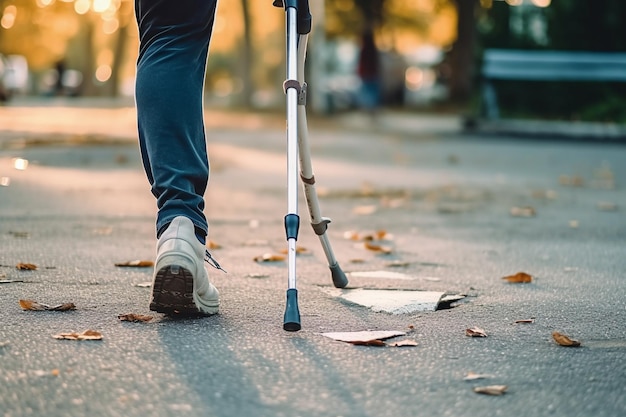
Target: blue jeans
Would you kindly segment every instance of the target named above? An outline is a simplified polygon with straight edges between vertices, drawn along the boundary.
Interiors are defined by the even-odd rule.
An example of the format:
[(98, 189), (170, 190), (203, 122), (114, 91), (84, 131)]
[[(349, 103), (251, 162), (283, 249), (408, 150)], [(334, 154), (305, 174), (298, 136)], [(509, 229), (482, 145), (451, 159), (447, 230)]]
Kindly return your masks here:
[(135, 99), (137, 109), (139, 141), (143, 164), (153, 194), (156, 198), (158, 210), (156, 225), (158, 237), (175, 217), (184, 216), (192, 220), (196, 228), (196, 233), (201, 241), (205, 239), (208, 231), (208, 225), (204, 212), (205, 203), (204, 196), (208, 182), (209, 168), (203, 117), (203, 91), (208, 51), (216, 9), (217, 0), (135, 0), (135, 12), (139, 29), (140, 42), (137, 66)]

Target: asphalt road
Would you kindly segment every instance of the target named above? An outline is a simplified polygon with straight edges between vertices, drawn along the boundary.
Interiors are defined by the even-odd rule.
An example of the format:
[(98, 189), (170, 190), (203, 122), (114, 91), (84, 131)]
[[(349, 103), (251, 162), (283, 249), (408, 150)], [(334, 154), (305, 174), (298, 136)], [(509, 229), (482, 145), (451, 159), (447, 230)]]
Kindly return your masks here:
[[(278, 253), (285, 245), (282, 221), (286, 211), (284, 129), (279, 116), (255, 115), (208, 119), (212, 173), (207, 198), (212, 240), (222, 247), (211, 251), (228, 273), (213, 272), (211, 278), (222, 293), (221, 314), (209, 318), (176, 320), (148, 312), (149, 289), (139, 285), (151, 280), (152, 268), (119, 268), (115, 263), (154, 258), (154, 204), (139, 162), (132, 130), (132, 114), (126, 109), (82, 109), (60, 107), (0, 108), (0, 265), (0, 280), (18, 281), (0, 284), (0, 416), (359, 416), (626, 416), (626, 282), (623, 274), (626, 267), (626, 146), (618, 144), (465, 136), (449, 131), (396, 131), (368, 125), (349, 129), (341, 123), (317, 121), (311, 125), (313, 160), (324, 215), (332, 218), (329, 235), (344, 271), (395, 271), (414, 279), (350, 278), (353, 287), (444, 291), (468, 296), (453, 308), (432, 312), (391, 315), (344, 302), (326, 293), (331, 281), (322, 249), (307, 223), (306, 208), (301, 204), (303, 223), (298, 243), (312, 252), (297, 259), (302, 330), (293, 334), (282, 330), (287, 268), (285, 262), (257, 263), (252, 258), (264, 253)], [(399, 330), (418, 345), (413, 347), (355, 346), (321, 336), (321, 332)], [(348, 230), (362, 234), (381, 229), (393, 235), (391, 254), (379, 254), (343, 236)], [(30, 299), (50, 305), (73, 302), (75, 312), (23, 311), (19, 299)], [(89, 329), (103, 333), (102, 341), (55, 340), (51, 335)], [(577, 349), (558, 346), (551, 337), (556, 330), (583, 342)], [(473, 387), (506, 384), (507, 393), (499, 397), (476, 394)], [(500, 277), (524, 271), (534, 276), (531, 284), (507, 284)], [(148, 323), (120, 322), (118, 314), (148, 314), (155, 317)], [(512, 216), (513, 207), (532, 207), (533, 217)], [(467, 337), (466, 328), (484, 328), (487, 338)], [(38, 265), (34, 272), (15, 269), (20, 261)], [(488, 375), (485, 380), (465, 381), (468, 372)], [(16, 157), (29, 161), (27, 169), (17, 170)], [(76, 126), (62, 114), (75, 116), (82, 116)], [(533, 318), (534, 323), (522, 324), (514, 321)]]

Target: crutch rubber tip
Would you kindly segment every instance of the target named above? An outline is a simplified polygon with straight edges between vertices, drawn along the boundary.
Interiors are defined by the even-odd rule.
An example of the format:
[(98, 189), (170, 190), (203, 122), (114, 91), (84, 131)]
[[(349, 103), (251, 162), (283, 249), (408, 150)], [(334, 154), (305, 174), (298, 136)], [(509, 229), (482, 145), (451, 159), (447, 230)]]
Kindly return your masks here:
[(286, 307), (284, 315), (284, 320), (283, 329), (290, 332), (299, 331), (301, 328), (300, 314), (299, 312), (297, 294), (297, 289), (288, 289), (286, 293), (287, 302), (286, 303)]
[(345, 274), (339, 265), (339, 264), (336, 263), (330, 267), (332, 278), (333, 283), (336, 288), (343, 288), (347, 286), (348, 282), (348, 280)]

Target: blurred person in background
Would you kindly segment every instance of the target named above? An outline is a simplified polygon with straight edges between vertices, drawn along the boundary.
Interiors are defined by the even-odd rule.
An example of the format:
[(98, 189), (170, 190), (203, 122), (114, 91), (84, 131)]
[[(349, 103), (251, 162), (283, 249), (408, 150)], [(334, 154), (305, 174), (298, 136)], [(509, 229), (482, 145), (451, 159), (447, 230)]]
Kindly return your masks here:
[(373, 113), (378, 109), (381, 99), (381, 64), (378, 50), (375, 43), (373, 31), (371, 29), (367, 29), (362, 36), (361, 43), (361, 47), (358, 62), (357, 71), (361, 81), (360, 99), (359, 100), (361, 107), (368, 111)]
[(137, 65), (135, 97), (137, 112), (139, 144), (144, 168), (158, 207), (156, 221), (157, 253), (150, 305), (151, 310), (167, 314), (205, 315), (218, 313), (219, 295), (217, 290), (209, 281), (205, 261), (220, 269), (206, 249), (208, 223), (204, 213), (205, 204), (204, 195), (208, 183), (209, 169), (203, 115), (203, 94), (206, 64), (215, 15), (217, 0), (135, 0), (135, 12), (138, 25), (140, 41)]

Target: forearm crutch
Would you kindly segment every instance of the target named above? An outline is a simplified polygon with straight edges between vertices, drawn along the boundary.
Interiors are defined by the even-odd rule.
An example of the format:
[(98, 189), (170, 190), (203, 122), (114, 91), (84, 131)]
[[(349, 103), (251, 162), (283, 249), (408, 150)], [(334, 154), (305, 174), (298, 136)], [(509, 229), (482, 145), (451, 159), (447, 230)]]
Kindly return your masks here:
[(286, 68), (287, 78), (283, 85), (286, 96), (287, 136), (287, 183), (288, 212), (284, 220), (286, 234), (288, 245), (288, 288), (286, 294), (286, 306), (284, 317), (283, 329), (287, 331), (297, 331), (301, 329), (300, 315), (298, 306), (296, 268), (296, 246), (300, 221), (298, 213), (298, 167), (299, 169), (313, 230), (318, 235), (328, 262), (334, 286), (343, 289), (348, 283), (347, 277), (336, 260), (326, 233), (330, 219), (322, 217), (315, 187), (315, 180), (312, 169), (308, 139), (308, 132), (306, 116), (306, 103), (307, 85), (304, 79), (304, 67), (308, 37), (311, 30), (311, 17), (308, 0), (274, 0), (273, 5), (277, 7), (284, 7), (286, 16)]

